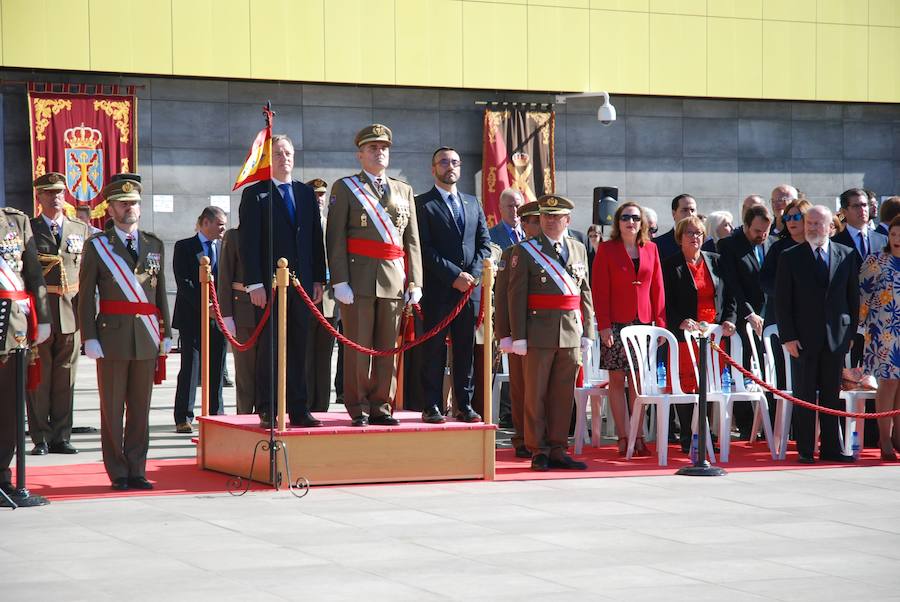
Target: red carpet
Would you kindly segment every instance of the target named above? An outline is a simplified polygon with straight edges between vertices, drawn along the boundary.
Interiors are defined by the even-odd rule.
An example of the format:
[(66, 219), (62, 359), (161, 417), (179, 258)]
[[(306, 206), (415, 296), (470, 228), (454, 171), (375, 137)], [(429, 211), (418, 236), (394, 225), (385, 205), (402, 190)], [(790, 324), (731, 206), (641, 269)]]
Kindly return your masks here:
[[(227, 493), (229, 477), (220, 473), (198, 469), (194, 459), (174, 459), (170, 460), (150, 460), (147, 464), (147, 477), (156, 487), (151, 491), (132, 490), (121, 492), (111, 490), (102, 462), (44, 467), (28, 467), (27, 486), (32, 493), (57, 501), (82, 499), (117, 498), (148, 495), (207, 494)], [(542, 473), (531, 471), (529, 460), (515, 458), (513, 449), (497, 450), (496, 480), (501, 481), (671, 475), (680, 467), (688, 465), (689, 461), (676, 445), (670, 445), (668, 467), (658, 467), (656, 456), (626, 460), (619, 458), (613, 444), (596, 449), (586, 446), (580, 459), (588, 463), (587, 471), (571, 471), (553, 470)], [(731, 472), (835, 468), (882, 465), (878, 449), (864, 449), (859, 461), (853, 465), (819, 462), (813, 465), (801, 465), (796, 462), (796, 453), (790, 450), (785, 462), (773, 462), (763, 442), (751, 446), (745, 442), (734, 442), (731, 446), (730, 462), (721, 466)], [(251, 491), (272, 489), (267, 484), (251, 483)]]

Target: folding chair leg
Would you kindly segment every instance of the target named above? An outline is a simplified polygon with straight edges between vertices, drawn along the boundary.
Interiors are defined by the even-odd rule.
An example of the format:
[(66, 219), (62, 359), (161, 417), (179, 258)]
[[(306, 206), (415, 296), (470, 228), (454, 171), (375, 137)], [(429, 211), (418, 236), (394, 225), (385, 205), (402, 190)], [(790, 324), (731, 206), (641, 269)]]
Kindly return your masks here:
[(777, 452), (779, 460), (784, 460), (786, 456), (787, 445), (790, 428), (793, 405), (788, 401), (782, 398), (777, 398), (778, 407), (776, 408), (777, 436), (778, 443)]
[(593, 394), (588, 397), (591, 408), (591, 435), (590, 440), (593, 447), (598, 448), (601, 443), (601, 434), (603, 407), (606, 402), (606, 396), (601, 394)]
[(656, 408), (656, 444), (658, 455), (658, 462), (660, 466), (667, 466), (668, 442), (669, 417), (671, 406), (667, 403), (662, 401), (657, 403)]
[(755, 409), (754, 414), (753, 421), (750, 434), (749, 443), (752, 446), (756, 441), (758, 434), (760, 426), (761, 418), (758, 404), (754, 404)]
[(731, 428), (733, 408), (733, 402), (729, 399), (721, 404), (721, 412), (720, 417), (719, 432), (720, 462), (727, 463), (730, 457), (730, 448)]
[(584, 443), (588, 441), (587, 435), (586, 412), (586, 408), (588, 396), (586, 391), (581, 390), (576, 391), (575, 398), (576, 423), (575, 428), (575, 454), (579, 456), (582, 452)]
[(768, 403), (767, 398), (763, 397), (755, 403), (758, 409), (757, 413), (761, 418), (764, 433), (766, 438), (766, 442), (769, 448), (771, 456), (773, 460), (777, 459), (777, 451), (773, 436), (773, 431), (768, 408)]
[(640, 418), (641, 416), (640, 412), (644, 411), (644, 404), (639, 400), (635, 402), (634, 411), (631, 416), (630, 421), (626, 459), (630, 460), (633, 455), (635, 443), (637, 437)]

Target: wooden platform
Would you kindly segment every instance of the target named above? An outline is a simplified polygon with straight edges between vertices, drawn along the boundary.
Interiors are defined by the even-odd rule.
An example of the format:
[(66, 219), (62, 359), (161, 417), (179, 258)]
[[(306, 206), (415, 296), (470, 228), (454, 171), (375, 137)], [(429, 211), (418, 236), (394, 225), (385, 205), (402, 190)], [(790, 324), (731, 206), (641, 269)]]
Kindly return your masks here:
[[(418, 412), (396, 412), (401, 424), (395, 427), (373, 426), (353, 428), (347, 413), (314, 413), (325, 425), (319, 428), (292, 428), (276, 432), (276, 438), (285, 444), (292, 478), (306, 477), (312, 485), (427, 481), (459, 479), (493, 479), (495, 474), (495, 425), (461, 423), (451, 420), (439, 425), (424, 424)], [(199, 467), (242, 477), (248, 477), (255, 445), (261, 440), (268, 440), (269, 431), (259, 428), (256, 415), (201, 417), (197, 459)], [(268, 452), (259, 451), (252, 479), (268, 483)]]

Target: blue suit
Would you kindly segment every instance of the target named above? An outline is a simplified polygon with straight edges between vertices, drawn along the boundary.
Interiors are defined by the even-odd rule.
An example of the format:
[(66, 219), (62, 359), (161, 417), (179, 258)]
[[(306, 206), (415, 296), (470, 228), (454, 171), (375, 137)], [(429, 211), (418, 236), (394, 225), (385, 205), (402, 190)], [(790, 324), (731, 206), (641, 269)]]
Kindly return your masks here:
[(489, 232), (490, 241), (504, 249), (505, 249), (515, 244), (508, 233), (506, 225), (502, 221), (488, 230)]
[[(483, 260), (490, 256), (490, 237), (483, 211), (477, 199), (473, 196), (458, 192), (464, 215), (464, 231), (460, 232), (447, 204), (434, 186), (430, 191), (415, 197), (418, 224), (424, 272), (422, 307), (425, 315), (424, 327), (428, 331), (451, 312), (463, 294), (451, 286), (461, 272), (467, 272), (477, 280), (481, 277)], [(449, 327), (453, 354), (453, 375), (454, 397), (461, 412), (470, 407), (474, 389), (472, 380), (475, 320), (474, 303), (470, 300)], [(426, 408), (433, 406), (442, 407), (442, 387), (446, 349), (444, 343), (445, 333), (440, 333), (422, 346), (428, 360), (423, 367), (423, 384)]]

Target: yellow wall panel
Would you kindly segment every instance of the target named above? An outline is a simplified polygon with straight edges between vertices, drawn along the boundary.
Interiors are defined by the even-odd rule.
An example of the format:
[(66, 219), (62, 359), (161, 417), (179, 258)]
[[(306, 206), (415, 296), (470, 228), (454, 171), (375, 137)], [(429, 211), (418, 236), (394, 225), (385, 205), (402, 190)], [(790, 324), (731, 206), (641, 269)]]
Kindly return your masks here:
[(763, 18), (769, 20), (803, 21), (810, 22), (815, 22), (817, 13), (817, 0), (763, 0)]
[(338, 82), (388, 84), (395, 84), (395, 43), (394, 0), (328, 0), (325, 4), (325, 77), (327, 81)]
[[(1, 0), (0, 7), (2, 14), (2, 33), (3, 61), (5, 66), (90, 70), (90, 49), (87, 37), (84, 32), (89, 32), (89, 19), (88, 0)], [(52, 28), (38, 26), (38, 21), (47, 17), (51, 14), (55, 22), (62, 25)], [(67, 35), (67, 32), (79, 32), (79, 35)]]
[(763, 21), (763, 98), (810, 100), (816, 99), (816, 25), (811, 23), (792, 23), (780, 21)]
[(707, 43), (706, 19), (702, 17), (674, 15), (650, 14), (650, 94), (704, 96), (707, 92)]
[(618, 93), (645, 94), (649, 93), (649, 17), (648, 13), (604, 11), (591, 11), (590, 22), (590, 91), (605, 90)]
[[(324, 80), (324, 0), (250, 0), (250, 66), (253, 78), (303, 80)], [(291, 35), (279, 35), (273, 24), (297, 24)]]
[[(396, 83), (403, 85), (426, 85), (446, 87), (462, 87), (462, 4), (456, 1), (440, 0), (396, 0)], [(434, 42), (441, 39), (447, 43), (440, 44)]]
[(762, 0), (708, 0), (707, 12), (708, 16), (729, 17), (751, 19), (758, 19), (762, 18)]
[(590, 8), (591, 0), (527, 0), (527, 4), (537, 6), (557, 7), (580, 8)]
[(817, 11), (817, 21), (820, 23), (849, 24), (864, 25), (868, 24), (869, 0), (818, 0)]
[(649, 9), (650, 12), (659, 13), (706, 16), (707, 12), (707, 0), (650, 0)]
[(758, 98), (762, 96), (762, 21), (745, 19), (717, 18), (709, 18), (707, 22), (708, 42), (707, 58), (708, 58), (707, 92), (710, 96), (729, 97)]
[(592, 9), (613, 10), (636, 12), (649, 12), (649, 0), (590, 0), (590, 6)]
[(465, 87), (489, 88), (526, 89), (528, 76), (527, 63), (527, 53), (521, 52), (522, 44), (511, 44), (512, 32), (527, 32), (527, 7), (505, 4), (497, 4), (482, 2), (463, 2), (463, 83)]
[(817, 100), (835, 100), (866, 101), (868, 97), (868, 28), (860, 26), (820, 24), (817, 27), (817, 59), (816, 63), (817, 83)]
[(590, 73), (588, 63), (585, 59), (589, 54), (589, 11), (582, 9), (566, 9), (531, 6), (528, 9), (528, 89), (534, 90), (569, 91), (588, 91), (590, 84)]
[(869, 77), (868, 100), (872, 102), (900, 102), (900, 28), (872, 28), (869, 35)]
[(900, 27), (900, 1), (896, 0), (869, 0), (869, 25)]
[(250, 53), (249, 0), (172, 0), (173, 37), (173, 72), (178, 75), (209, 76), (225, 76), (247, 78), (251, 76)]
[[(117, 71), (162, 74), (171, 74), (173, 69), (172, 56), (172, 17), (170, 0), (90, 0), (90, 27), (92, 32), (104, 32), (105, 35), (90, 35), (91, 69), (101, 71)], [(141, 27), (133, 28), (131, 35), (121, 36), (112, 34), (121, 29), (123, 23), (139, 23)]]

